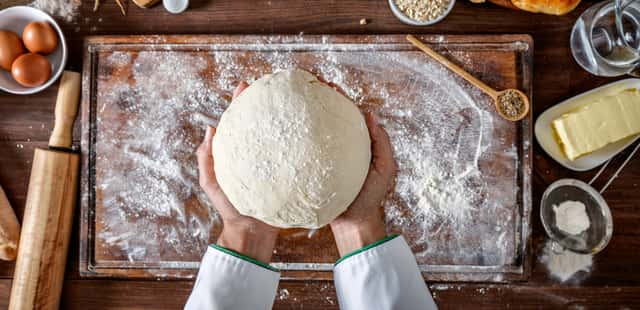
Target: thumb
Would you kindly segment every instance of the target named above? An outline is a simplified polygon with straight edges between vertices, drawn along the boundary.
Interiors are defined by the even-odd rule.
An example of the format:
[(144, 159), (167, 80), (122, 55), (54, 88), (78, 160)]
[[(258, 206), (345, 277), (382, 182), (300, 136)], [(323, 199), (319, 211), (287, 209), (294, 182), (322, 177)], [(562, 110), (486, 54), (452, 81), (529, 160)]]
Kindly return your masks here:
[(212, 141), (215, 134), (216, 128), (209, 126), (207, 126), (205, 137), (203, 141), (197, 150), (197, 158), (199, 171), (200, 185), (206, 187), (217, 184), (215, 177), (214, 165), (214, 161), (212, 153)]
[(371, 113), (367, 113), (366, 118), (367, 124), (371, 138), (372, 148), (373, 165), (377, 171), (378, 170), (387, 174), (394, 174), (397, 169), (395, 159), (394, 161), (392, 146), (387, 132), (379, 125), (375, 116)]
[(249, 85), (247, 82), (243, 81), (236, 87), (236, 88), (233, 93), (232, 99), (234, 99), (240, 95), (245, 89), (249, 87)]

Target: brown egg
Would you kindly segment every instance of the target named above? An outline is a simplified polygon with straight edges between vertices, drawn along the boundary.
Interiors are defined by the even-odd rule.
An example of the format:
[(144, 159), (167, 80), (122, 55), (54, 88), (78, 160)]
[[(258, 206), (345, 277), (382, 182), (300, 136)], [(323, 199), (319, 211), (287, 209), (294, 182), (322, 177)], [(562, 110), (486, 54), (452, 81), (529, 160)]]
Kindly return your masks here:
[(52, 53), (56, 49), (58, 42), (58, 38), (54, 29), (46, 22), (31, 22), (24, 28), (22, 38), (25, 46), (31, 53), (38, 53), (46, 55)]
[(51, 75), (51, 66), (48, 60), (43, 56), (33, 53), (29, 53), (19, 56), (13, 63), (11, 69), (13, 78), (21, 85), (27, 87), (33, 87), (41, 85), (49, 79)]
[(0, 67), (8, 71), (11, 71), (11, 66), (14, 60), (19, 56), (26, 52), (20, 39), (14, 32), (8, 31), (4, 31), (0, 30)]

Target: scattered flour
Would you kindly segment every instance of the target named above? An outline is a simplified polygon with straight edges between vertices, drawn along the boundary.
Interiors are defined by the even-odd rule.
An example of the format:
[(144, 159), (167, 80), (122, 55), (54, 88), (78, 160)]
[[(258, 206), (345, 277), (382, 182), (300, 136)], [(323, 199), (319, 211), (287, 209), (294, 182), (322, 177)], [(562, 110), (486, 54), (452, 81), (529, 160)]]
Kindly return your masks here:
[(62, 18), (65, 22), (70, 22), (74, 21), (79, 12), (79, 9), (82, 3), (82, 0), (35, 0), (30, 5), (41, 10), (51, 15)]
[[(509, 125), (496, 118), (489, 102), (475, 89), (460, 81), (448, 71), (419, 54), (415, 57), (406, 56), (393, 59), (393, 63), (386, 66), (398, 68), (396, 73), (392, 68), (388, 74), (404, 82), (398, 85), (405, 88), (394, 95), (386, 93), (383, 86), (375, 96), (383, 98), (385, 105), (378, 111), (392, 141), (395, 156), (399, 166), (395, 196), (387, 203), (386, 218), (390, 229), (415, 238), (411, 244), (419, 261), (435, 264), (470, 265), (497, 265), (508, 264), (514, 261), (515, 234), (513, 222), (517, 217), (517, 195), (518, 189), (515, 171), (518, 166), (516, 144), (506, 145), (501, 141), (499, 132), (508, 130)], [(505, 171), (512, 171), (513, 175), (498, 175)]]
[(590, 272), (592, 264), (592, 255), (579, 254), (565, 249), (556, 249), (552, 241), (548, 241), (545, 246), (540, 261), (545, 264), (552, 277), (564, 282), (571, 278), (575, 274), (580, 271)]
[(286, 289), (280, 289), (278, 290), (277, 299), (280, 300), (286, 300), (288, 299), (290, 294), (288, 290)]
[[(375, 111), (391, 138), (399, 168), (395, 192), (385, 207), (388, 231), (404, 234), (417, 256), (420, 265), (470, 265), (493, 266), (514, 263), (517, 259), (521, 211), (518, 201), (519, 149), (513, 123), (501, 120), (494, 111), (489, 98), (419, 52), (372, 51), (366, 45), (353, 52), (342, 52), (351, 46), (330, 45), (326, 38), (322, 44), (309, 45), (298, 51), (269, 48), (269, 40), (258, 40), (247, 53), (246, 46), (226, 45), (219, 50), (188, 54), (179, 51), (163, 50), (136, 53), (118, 52), (107, 54), (98, 77), (98, 112), (97, 163), (105, 174), (96, 177), (105, 208), (100, 218), (106, 221), (96, 228), (108, 247), (115, 245), (132, 260), (154, 261), (159, 257), (199, 260), (202, 250), (221, 227), (215, 212), (197, 184), (197, 171), (194, 151), (203, 135), (206, 123), (214, 125), (228, 104), (233, 90), (239, 81), (252, 80), (275, 70), (299, 67), (310, 70), (334, 84), (365, 109)], [(303, 233), (300, 238), (312, 239), (315, 235)], [(118, 149), (120, 157), (104, 151)], [(113, 157), (105, 158), (99, 156), (109, 153)], [(470, 60), (457, 54), (465, 63)]]
[[(99, 93), (103, 94), (96, 105), (98, 110), (96, 148), (96, 170), (102, 173), (96, 177), (96, 190), (104, 208), (96, 210), (104, 220), (99, 227), (100, 236), (107, 245), (116, 245), (130, 261), (182, 260), (192, 258), (195, 250), (202, 251), (215, 231), (221, 228), (217, 215), (205, 194), (199, 187), (195, 151), (204, 133), (205, 125), (214, 123), (215, 113), (220, 114), (225, 107), (213, 104), (221, 101), (217, 93), (212, 92), (199, 74), (207, 65), (205, 59), (172, 53), (140, 52), (135, 59), (126, 53), (115, 52), (104, 60), (103, 67), (115, 79), (123, 79), (118, 83), (99, 83)], [(130, 63), (132, 72), (121, 71)]]
[(573, 235), (577, 235), (588, 229), (590, 226), (590, 221), (586, 211), (586, 207), (582, 202), (576, 201), (566, 201), (558, 205), (554, 205), (553, 209), (555, 216), (556, 226), (564, 232)]

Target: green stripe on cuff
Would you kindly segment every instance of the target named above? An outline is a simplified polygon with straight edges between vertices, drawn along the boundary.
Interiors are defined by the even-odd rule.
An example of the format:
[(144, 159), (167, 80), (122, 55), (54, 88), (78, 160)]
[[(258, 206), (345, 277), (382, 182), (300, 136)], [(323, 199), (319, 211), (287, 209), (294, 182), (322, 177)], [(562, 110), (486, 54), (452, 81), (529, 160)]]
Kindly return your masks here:
[(338, 259), (334, 265), (335, 266), (336, 266), (340, 263), (348, 258), (358, 254), (366, 251), (377, 246), (387, 242), (399, 236), (399, 234), (395, 234), (388, 236), (381, 240), (377, 241), (365, 246), (364, 247), (349, 253), (342, 257)]
[(237, 252), (218, 245), (216, 244), (211, 244), (210, 247), (235, 257), (249, 262), (272, 271), (276, 272), (280, 272), (280, 270), (271, 266), (268, 264), (258, 260), (243, 255)]

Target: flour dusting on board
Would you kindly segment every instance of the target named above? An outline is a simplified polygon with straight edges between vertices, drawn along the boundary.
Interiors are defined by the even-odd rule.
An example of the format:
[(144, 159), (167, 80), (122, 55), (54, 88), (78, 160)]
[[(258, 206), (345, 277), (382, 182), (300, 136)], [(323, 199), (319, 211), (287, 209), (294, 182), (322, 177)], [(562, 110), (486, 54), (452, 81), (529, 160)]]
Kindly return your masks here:
[[(98, 105), (100, 122), (113, 122), (108, 126), (98, 126), (97, 151), (99, 157), (101, 148), (118, 148), (124, 154), (118, 158), (97, 158), (96, 163), (105, 166), (105, 175), (96, 175), (97, 188), (101, 190), (106, 216), (97, 231), (105, 243), (118, 246), (131, 260), (152, 261), (156, 256), (198, 261), (207, 242), (212, 242), (221, 226), (213, 209), (198, 186), (195, 150), (203, 135), (205, 124), (215, 124), (229, 102), (231, 93), (239, 81), (252, 80), (276, 70), (297, 67), (309, 70), (334, 83), (363, 108), (375, 111), (391, 138), (399, 168), (395, 193), (385, 207), (388, 231), (404, 234), (416, 254), (420, 265), (465, 265), (498, 266), (515, 263), (519, 237), (518, 180), (518, 145), (513, 124), (500, 119), (494, 111), (489, 98), (419, 52), (370, 51), (366, 44), (357, 52), (342, 53), (340, 45), (316, 44), (302, 51), (261, 50), (260, 41), (249, 51), (229, 43), (219, 50), (190, 53), (162, 49), (137, 53), (113, 52), (103, 60), (110, 72), (99, 76), (120, 81), (98, 89), (103, 97)], [(180, 225), (166, 225), (165, 217), (177, 218)], [(470, 59), (456, 51), (455, 58), (467, 63)], [(121, 115), (129, 113), (137, 117), (125, 119)]]
[[(97, 108), (101, 111), (98, 121), (96, 152), (97, 169), (105, 172), (97, 178), (96, 188), (103, 200), (106, 221), (102, 223), (101, 236), (106, 243), (118, 245), (131, 261), (156, 259), (166, 250), (158, 246), (165, 244), (172, 248), (172, 253), (190, 256), (194, 249), (203, 249), (217, 221), (217, 216), (198, 184), (198, 173), (196, 164), (184, 165), (196, 162), (194, 151), (200, 142), (199, 137), (190, 136), (191, 131), (201, 135), (204, 128), (216, 114), (220, 114), (222, 107), (215, 109), (217, 94), (210, 91), (198, 73), (206, 67), (206, 61), (198, 56), (193, 58), (175, 53), (140, 53), (134, 60), (128, 54), (115, 52), (107, 58), (104, 67), (113, 69), (117, 77), (119, 70), (132, 62), (131, 83), (118, 84), (115, 88), (98, 90), (105, 95)], [(113, 158), (101, 158), (101, 149), (119, 149), (124, 156)], [(163, 225), (165, 219), (177, 220), (179, 225)]]

